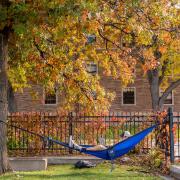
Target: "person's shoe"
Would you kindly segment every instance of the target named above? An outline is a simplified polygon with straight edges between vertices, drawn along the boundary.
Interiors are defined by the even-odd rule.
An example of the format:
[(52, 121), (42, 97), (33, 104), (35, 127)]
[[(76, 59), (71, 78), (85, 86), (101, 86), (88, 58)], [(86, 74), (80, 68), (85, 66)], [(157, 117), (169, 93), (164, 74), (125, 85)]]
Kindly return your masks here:
[(73, 147), (76, 149), (81, 151), (82, 149), (82, 147), (73, 142)]
[(72, 136), (70, 136), (69, 139), (69, 147), (72, 148), (73, 148), (73, 143)]

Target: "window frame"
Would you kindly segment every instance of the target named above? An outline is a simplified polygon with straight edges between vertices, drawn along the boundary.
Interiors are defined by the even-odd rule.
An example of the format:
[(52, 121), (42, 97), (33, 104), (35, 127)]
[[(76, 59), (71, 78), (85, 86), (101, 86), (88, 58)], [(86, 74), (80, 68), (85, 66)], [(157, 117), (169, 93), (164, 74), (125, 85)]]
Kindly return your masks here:
[[(98, 73), (98, 69), (99, 71), (98, 67), (98, 63), (92, 61), (88, 61), (86, 64), (86, 69), (87, 73), (91, 74), (92, 75), (97, 75)], [(96, 72), (90, 72), (88, 71), (88, 67), (89, 63), (91, 66), (92, 64), (96, 65)]]
[[(164, 106), (167, 106), (174, 105), (174, 91), (172, 89), (171, 93), (172, 91), (172, 104), (165, 104), (163, 103)], [(159, 90), (159, 94), (161, 97), (161, 92), (163, 92), (160, 88)]]
[(55, 94), (56, 96), (56, 103), (54, 104), (46, 104), (45, 101), (46, 95), (46, 91), (44, 87), (43, 90), (43, 105), (48, 106), (56, 106), (58, 103), (58, 96), (57, 89)]
[[(136, 87), (125, 87), (127, 88), (122, 88), (121, 95), (121, 105), (124, 106), (136, 106)], [(123, 100), (124, 98), (124, 97), (123, 93), (125, 89), (126, 89), (129, 88), (134, 89), (134, 104), (124, 104)]]

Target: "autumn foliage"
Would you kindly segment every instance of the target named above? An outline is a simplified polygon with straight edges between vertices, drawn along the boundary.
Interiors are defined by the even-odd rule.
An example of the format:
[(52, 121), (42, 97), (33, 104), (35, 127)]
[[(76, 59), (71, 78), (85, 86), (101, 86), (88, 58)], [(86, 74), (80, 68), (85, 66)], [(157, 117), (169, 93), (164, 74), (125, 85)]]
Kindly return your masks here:
[[(0, 31), (4, 30), (8, 32), (8, 45), (9, 49), (8, 72), (8, 78), (14, 90), (22, 90), (26, 87), (30, 87), (30, 83), (40, 84), (52, 90), (55, 86), (64, 97), (63, 102), (64, 108), (70, 110), (74, 110), (74, 106), (79, 105), (81, 110), (85, 109), (89, 111), (102, 110), (108, 109), (114, 97), (113, 93), (106, 90), (102, 87), (99, 81), (102, 74), (121, 80), (122, 84), (125, 85), (134, 81), (134, 73), (138, 63), (145, 74), (154, 70), (158, 70), (159, 84), (166, 88), (169, 82), (168, 75), (173, 73), (173, 80), (179, 80), (179, 44), (179, 23), (180, 21), (178, 1), (170, 1), (162, 0), (157, 2), (148, 0), (143, 2), (138, 0), (116, 1), (94, 1), (90, 0), (86, 1), (74, 0), (35, 1), (7, 0), (7, 8), (0, 7)], [(93, 76), (87, 72), (86, 66), (90, 61), (99, 65), (100, 73)], [(94, 91), (96, 94), (97, 99), (94, 99)]]

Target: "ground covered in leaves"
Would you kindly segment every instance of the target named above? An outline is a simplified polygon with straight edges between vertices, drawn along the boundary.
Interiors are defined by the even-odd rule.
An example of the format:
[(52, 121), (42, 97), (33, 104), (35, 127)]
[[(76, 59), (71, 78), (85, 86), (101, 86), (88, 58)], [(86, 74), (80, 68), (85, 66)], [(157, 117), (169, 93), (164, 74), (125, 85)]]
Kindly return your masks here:
[(44, 171), (24, 172), (19, 172), (7, 173), (6, 175), (0, 176), (0, 180), (22, 180), (37, 180), (41, 179), (46, 180), (46, 179), (51, 180), (60, 180), (58, 179), (67, 180), (97, 180), (116, 179), (116, 180), (120, 179), (125, 180), (131, 179), (136, 180), (155, 180), (162, 179), (157, 176), (150, 173), (141, 167), (136, 166), (116, 165), (116, 166), (113, 172), (110, 172), (110, 167), (112, 166), (108, 163), (103, 163), (94, 168), (84, 169), (77, 169), (72, 165), (66, 165), (50, 166), (49, 165), (48, 170)]

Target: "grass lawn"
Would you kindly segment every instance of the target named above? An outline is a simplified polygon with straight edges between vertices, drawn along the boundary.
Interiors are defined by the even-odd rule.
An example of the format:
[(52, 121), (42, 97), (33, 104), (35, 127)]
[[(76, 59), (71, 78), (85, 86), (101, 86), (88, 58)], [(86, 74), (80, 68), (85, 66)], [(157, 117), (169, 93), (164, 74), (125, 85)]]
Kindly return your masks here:
[(66, 165), (50, 166), (47, 171), (21, 172), (9, 173), (0, 177), (0, 180), (40, 180), (38, 179), (47, 180), (104, 180), (109, 179), (120, 180), (118, 179), (125, 180), (130, 180), (128, 179), (135, 180), (160, 180), (160, 178), (149, 173), (145, 171), (143, 171), (141, 167), (120, 166), (116, 165), (115, 169), (111, 174), (110, 169), (110, 164), (101, 164), (94, 168), (86, 169), (76, 169), (71, 165)]

